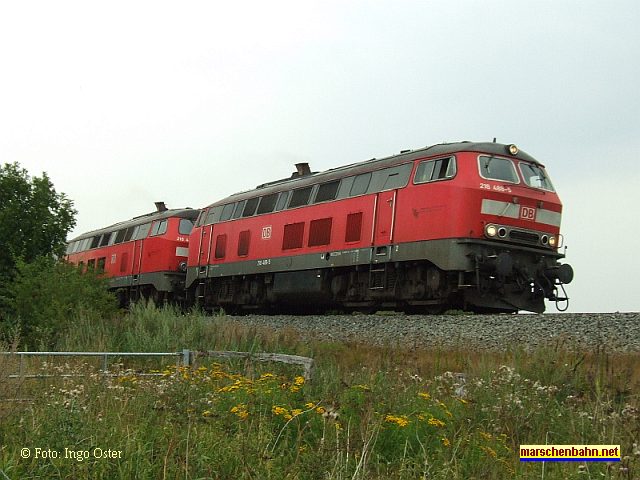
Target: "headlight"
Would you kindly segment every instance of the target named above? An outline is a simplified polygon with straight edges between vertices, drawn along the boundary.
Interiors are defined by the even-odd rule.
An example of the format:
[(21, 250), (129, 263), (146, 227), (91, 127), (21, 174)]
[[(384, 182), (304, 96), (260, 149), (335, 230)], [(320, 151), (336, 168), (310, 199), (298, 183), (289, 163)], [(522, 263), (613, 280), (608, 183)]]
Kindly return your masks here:
[(512, 144), (508, 146), (508, 150), (511, 155), (517, 155), (519, 151), (518, 147), (514, 144)]
[(492, 224), (490, 224), (485, 227), (485, 233), (487, 237), (494, 237), (497, 235), (498, 231), (498, 227)]
[(549, 246), (554, 247), (556, 246), (557, 242), (557, 238), (554, 236), (550, 236), (548, 240), (548, 242)]

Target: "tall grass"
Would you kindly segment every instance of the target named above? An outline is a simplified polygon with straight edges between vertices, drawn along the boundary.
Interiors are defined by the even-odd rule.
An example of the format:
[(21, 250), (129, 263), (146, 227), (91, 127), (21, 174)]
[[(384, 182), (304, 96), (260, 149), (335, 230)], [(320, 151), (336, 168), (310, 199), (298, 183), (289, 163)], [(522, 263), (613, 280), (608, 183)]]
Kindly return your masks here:
[[(9, 478), (129, 478), (390, 479), (617, 478), (640, 478), (640, 451), (637, 445), (640, 434), (640, 367), (638, 355), (612, 355), (603, 348), (583, 353), (560, 343), (529, 353), (519, 350), (500, 353), (475, 352), (468, 350), (424, 350), (302, 340), (293, 332), (243, 327), (222, 317), (206, 317), (194, 312), (186, 315), (152, 306), (137, 306), (125, 316), (106, 321), (84, 316), (58, 346), (62, 349), (81, 350), (161, 351), (231, 349), (247, 351), (274, 351), (313, 356), (317, 366), (312, 381), (304, 381), (296, 367), (265, 364), (201, 362), (192, 369), (167, 365), (114, 364), (115, 377), (103, 377), (91, 366), (78, 362), (48, 363), (41, 371), (86, 375), (19, 384), (19, 395), (32, 401), (11, 404), (11, 412), (0, 425), (0, 467)], [(556, 444), (621, 444), (624, 460), (617, 464), (519, 463), (519, 444)], [(36, 446), (59, 452), (59, 458), (33, 458)], [(121, 458), (95, 458), (94, 449), (120, 451)], [(63, 458), (66, 451), (90, 453), (84, 459)], [(158, 377), (140, 377), (140, 370), (158, 372)], [(31, 457), (21, 458), (21, 448), (30, 448)]]

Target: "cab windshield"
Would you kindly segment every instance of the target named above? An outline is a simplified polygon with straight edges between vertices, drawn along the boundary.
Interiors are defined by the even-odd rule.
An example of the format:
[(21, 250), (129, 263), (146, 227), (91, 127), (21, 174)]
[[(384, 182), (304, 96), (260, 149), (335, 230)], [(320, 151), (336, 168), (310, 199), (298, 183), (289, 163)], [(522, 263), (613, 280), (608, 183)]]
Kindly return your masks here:
[(190, 219), (182, 218), (181, 220), (180, 218), (179, 229), (179, 234), (183, 235), (187, 235), (191, 233), (192, 230), (194, 225), (192, 221)]
[(537, 188), (553, 192), (554, 189), (552, 184), (544, 169), (536, 165), (523, 162), (520, 162), (519, 166), (521, 174), (525, 183), (530, 187)]

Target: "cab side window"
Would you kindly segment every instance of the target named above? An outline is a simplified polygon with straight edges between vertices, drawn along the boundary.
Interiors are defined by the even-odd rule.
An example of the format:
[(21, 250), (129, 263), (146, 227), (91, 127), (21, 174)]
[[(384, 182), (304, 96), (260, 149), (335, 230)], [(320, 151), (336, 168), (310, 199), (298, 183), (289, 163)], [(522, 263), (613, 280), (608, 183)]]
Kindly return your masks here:
[(414, 177), (414, 183), (417, 184), (453, 178), (456, 174), (457, 171), (455, 157), (448, 157), (446, 158), (424, 161), (419, 164)]

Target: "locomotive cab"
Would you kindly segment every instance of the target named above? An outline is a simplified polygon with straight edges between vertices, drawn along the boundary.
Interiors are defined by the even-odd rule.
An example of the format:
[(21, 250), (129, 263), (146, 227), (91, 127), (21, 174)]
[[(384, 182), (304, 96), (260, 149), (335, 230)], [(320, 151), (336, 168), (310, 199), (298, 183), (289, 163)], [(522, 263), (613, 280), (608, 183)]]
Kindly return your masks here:
[(560, 231), (562, 205), (544, 166), (518, 149), (515, 145), (507, 145), (502, 152), (473, 153), (468, 160), (474, 161), (470, 168), (476, 175), (477, 188), (470, 194), (480, 206), (480, 215), (475, 230), (477, 240), (468, 242), (468, 255), (473, 264), (473, 271), (466, 271), (465, 276), (476, 287), (465, 292), (465, 298), (480, 308), (504, 310), (510, 305), (513, 310), (526, 310), (540, 313), (544, 311), (544, 298), (557, 302), (558, 309), (567, 308), (562, 302), (569, 303), (563, 286), (573, 280), (573, 271), (570, 265), (559, 262), (565, 256), (559, 252), (563, 240)]

